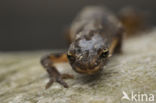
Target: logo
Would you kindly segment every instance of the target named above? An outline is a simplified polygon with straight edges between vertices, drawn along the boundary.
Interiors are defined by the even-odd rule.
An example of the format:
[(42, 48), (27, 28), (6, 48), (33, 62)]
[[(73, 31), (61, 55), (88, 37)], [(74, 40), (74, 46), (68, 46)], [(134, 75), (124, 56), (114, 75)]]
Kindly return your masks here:
[(122, 91), (123, 96), (122, 96), (121, 100), (125, 100), (137, 102), (153, 102), (155, 98), (154, 94), (149, 94), (143, 93), (137, 92), (139, 93), (135, 93), (132, 91), (129, 96), (125, 91)]

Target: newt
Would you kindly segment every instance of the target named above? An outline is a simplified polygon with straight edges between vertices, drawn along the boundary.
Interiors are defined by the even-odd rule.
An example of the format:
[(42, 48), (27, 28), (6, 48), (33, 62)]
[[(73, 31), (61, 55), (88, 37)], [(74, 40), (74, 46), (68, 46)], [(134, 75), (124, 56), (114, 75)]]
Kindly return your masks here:
[(68, 51), (65, 53), (59, 53), (53, 54), (53, 53), (46, 55), (41, 58), (41, 63), (42, 65), (46, 70), (49, 76), (49, 81), (46, 86), (46, 89), (50, 87), (53, 83), (53, 82), (57, 82), (61, 85), (67, 88), (69, 87), (67, 83), (63, 80), (69, 78), (73, 78), (73, 75), (67, 74), (61, 74), (57, 69), (54, 64), (56, 63), (65, 62), (69, 62), (73, 70), (74, 70), (79, 73), (89, 75), (93, 75), (99, 72), (103, 67), (108, 60), (110, 56), (114, 55), (115, 53), (119, 53), (121, 52), (122, 44), (122, 39), (124, 32), (123, 26), (122, 25), (118, 19), (110, 12), (104, 8), (103, 7), (95, 6), (89, 6), (82, 9), (82, 10), (73, 21), (70, 26), (68, 35), (69, 35), (70, 46), (69, 47)]

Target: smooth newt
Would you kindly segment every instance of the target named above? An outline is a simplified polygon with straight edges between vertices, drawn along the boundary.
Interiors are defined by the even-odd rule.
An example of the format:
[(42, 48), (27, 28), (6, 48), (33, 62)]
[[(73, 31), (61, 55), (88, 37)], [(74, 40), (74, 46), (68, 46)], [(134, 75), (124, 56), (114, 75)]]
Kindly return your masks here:
[(59, 73), (57, 69), (54, 65), (55, 63), (62, 62), (69, 62), (74, 70), (79, 73), (90, 75), (92, 75), (96, 73), (102, 69), (105, 63), (108, 59), (111, 56), (115, 53), (117, 53), (121, 52), (122, 42), (122, 36), (124, 32), (123, 28), (121, 24), (115, 16), (104, 8), (103, 7), (95, 6), (90, 6), (83, 9), (74, 20), (71, 25), (69, 31), (69, 37), (70, 43), (71, 43), (67, 52), (63, 54), (59, 53), (55, 54), (49, 54), (41, 58), (41, 63), (48, 73), (50, 79), (45, 88), (49, 88), (52, 84), (53, 82), (57, 82), (67, 88), (68, 87), (67, 83), (62, 79), (67, 78), (73, 78), (73, 76), (69, 74), (63, 74)]

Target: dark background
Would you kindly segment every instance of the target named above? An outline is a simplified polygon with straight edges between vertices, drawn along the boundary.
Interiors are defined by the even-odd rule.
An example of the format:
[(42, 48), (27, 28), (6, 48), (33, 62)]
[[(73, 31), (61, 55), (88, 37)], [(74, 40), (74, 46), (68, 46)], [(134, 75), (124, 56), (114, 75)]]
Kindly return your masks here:
[(64, 28), (69, 24), (70, 24), (72, 20), (80, 9), (85, 6), (88, 5), (104, 5), (110, 8), (112, 11), (117, 12), (122, 8), (126, 6), (132, 6), (141, 10), (148, 12), (150, 15), (149, 23), (156, 24), (156, 12), (155, 14), (156, 6), (156, 1), (154, 0), (1, 0), (0, 3), (0, 51), (14, 51), (33, 50), (54, 49), (58, 49), (67, 47), (63, 35), (63, 28)]

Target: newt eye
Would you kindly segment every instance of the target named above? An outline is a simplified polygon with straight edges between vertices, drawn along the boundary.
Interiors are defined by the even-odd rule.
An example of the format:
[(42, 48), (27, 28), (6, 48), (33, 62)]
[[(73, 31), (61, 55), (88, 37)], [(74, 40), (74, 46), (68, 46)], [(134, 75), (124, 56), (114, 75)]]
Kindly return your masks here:
[(69, 53), (68, 52), (67, 56), (71, 63), (73, 63), (75, 61), (75, 57)]
[(104, 58), (108, 57), (109, 53), (109, 51), (107, 50), (103, 50), (101, 54), (100, 55), (101, 60), (103, 58)]

